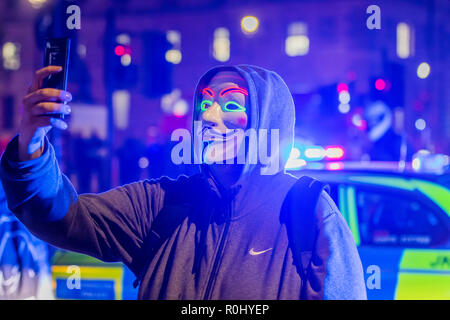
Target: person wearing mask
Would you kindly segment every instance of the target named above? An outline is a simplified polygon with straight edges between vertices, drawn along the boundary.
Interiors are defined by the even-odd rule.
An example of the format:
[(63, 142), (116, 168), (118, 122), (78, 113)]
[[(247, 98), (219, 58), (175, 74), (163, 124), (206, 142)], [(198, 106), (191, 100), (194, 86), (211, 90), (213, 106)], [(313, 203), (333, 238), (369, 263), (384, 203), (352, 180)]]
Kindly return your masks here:
[[(67, 128), (63, 120), (36, 116), (56, 111), (70, 113), (63, 101), (71, 101), (70, 93), (51, 89), (41, 89), (42, 79), (58, 71), (58, 67), (48, 67), (37, 71), (32, 87), (24, 100), (23, 118), (18, 135), (11, 140), (1, 161), (0, 173), (10, 209), (38, 237), (56, 246), (90, 255), (104, 261), (121, 261), (131, 269), (136, 276), (140, 299), (366, 299), (362, 266), (352, 235), (344, 219), (326, 191), (320, 191), (315, 202), (302, 194), (297, 194), (297, 199), (313, 208), (310, 219), (304, 222), (304, 230), (311, 231), (309, 249), (298, 253), (288, 231), (292, 229), (285, 217), (286, 198), (298, 179), (284, 171), (284, 151), (292, 147), (295, 117), (295, 108), (289, 89), (278, 74), (256, 66), (241, 65), (215, 67), (204, 74), (198, 82), (194, 96), (193, 133), (201, 134), (193, 134), (195, 154), (200, 173), (171, 179), (164, 177), (130, 183), (99, 194), (78, 194), (67, 177), (60, 171), (53, 148), (45, 136), (52, 127)], [(247, 141), (243, 132), (261, 133), (258, 143)], [(261, 157), (266, 149), (260, 139), (270, 142), (270, 157)], [(298, 267), (298, 256), (306, 262), (302, 273)]]

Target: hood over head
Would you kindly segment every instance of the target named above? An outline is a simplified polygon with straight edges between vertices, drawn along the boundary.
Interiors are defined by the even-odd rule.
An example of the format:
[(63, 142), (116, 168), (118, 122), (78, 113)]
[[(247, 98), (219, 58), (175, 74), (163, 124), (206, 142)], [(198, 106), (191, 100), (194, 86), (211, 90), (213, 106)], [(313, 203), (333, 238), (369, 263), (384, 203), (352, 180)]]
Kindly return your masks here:
[[(239, 180), (253, 174), (272, 175), (284, 170), (285, 163), (292, 147), (294, 138), (295, 108), (291, 93), (283, 80), (277, 73), (253, 65), (239, 65), (235, 66), (220, 66), (212, 68), (201, 77), (197, 85), (194, 96), (193, 121), (199, 119), (202, 90), (208, 85), (210, 81), (218, 72), (229, 71), (237, 72), (246, 81), (248, 89), (248, 98), (247, 113), (249, 118), (246, 133), (251, 129), (258, 135), (258, 143), (252, 142), (245, 144), (245, 163)], [(202, 143), (194, 140), (200, 136), (193, 125), (193, 137), (194, 155), (197, 163), (201, 163), (201, 157), (198, 153), (197, 143)], [(207, 165), (203, 165), (203, 171)]]

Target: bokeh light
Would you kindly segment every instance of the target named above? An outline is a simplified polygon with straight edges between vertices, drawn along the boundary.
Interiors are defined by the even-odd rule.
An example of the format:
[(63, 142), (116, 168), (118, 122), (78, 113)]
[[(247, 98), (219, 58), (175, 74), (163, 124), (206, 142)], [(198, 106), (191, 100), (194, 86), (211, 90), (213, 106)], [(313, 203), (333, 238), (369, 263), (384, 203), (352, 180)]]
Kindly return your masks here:
[(350, 105), (347, 103), (343, 104), (345, 103), (340, 103), (338, 107), (339, 112), (345, 114), (349, 112), (350, 110)]
[(375, 88), (380, 91), (384, 90), (386, 87), (386, 82), (382, 79), (377, 79), (375, 82)]
[(424, 119), (420, 118), (415, 121), (415, 126), (417, 130), (422, 131), (426, 128), (426, 123)]
[(424, 79), (428, 77), (431, 69), (429, 64), (425, 62), (423, 62), (418, 66), (417, 71), (417, 75), (419, 78)]
[(256, 17), (252, 16), (245, 16), (241, 21), (241, 25), (242, 31), (246, 34), (250, 34), (255, 33), (258, 29), (259, 25), (259, 21)]
[(348, 85), (344, 83), (339, 83), (337, 86), (337, 92), (340, 93), (344, 91), (349, 91)]
[(343, 91), (339, 93), (339, 102), (342, 104), (348, 104), (350, 101), (350, 95), (348, 91)]

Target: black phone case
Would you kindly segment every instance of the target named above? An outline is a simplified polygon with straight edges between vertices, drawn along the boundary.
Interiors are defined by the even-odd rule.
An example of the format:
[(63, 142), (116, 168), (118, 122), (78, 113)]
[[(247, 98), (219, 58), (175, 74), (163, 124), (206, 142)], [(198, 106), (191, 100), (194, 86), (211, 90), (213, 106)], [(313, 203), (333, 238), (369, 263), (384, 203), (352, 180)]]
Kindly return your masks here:
[(54, 65), (63, 67), (63, 69), (61, 72), (51, 75), (44, 81), (43, 86), (45, 88), (55, 88), (61, 90), (67, 90), (67, 81), (69, 61), (70, 43), (70, 38), (54, 38), (52, 39), (47, 39), (46, 43), (44, 59), (44, 66)]
[[(44, 65), (45, 67), (50, 65), (61, 66), (62, 70), (60, 72), (51, 75), (44, 80), (42, 88), (53, 88), (61, 90), (67, 90), (67, 83), (69, 62), (70, 46), (70, 38), (53, 38), (51, 39), (47, 39), (46, 42), (44, 58)], [(48, 116), (63, 119), (67, 118), (69, 116), (61, 113), (55, 113), (53, 114), (48, 114)]]

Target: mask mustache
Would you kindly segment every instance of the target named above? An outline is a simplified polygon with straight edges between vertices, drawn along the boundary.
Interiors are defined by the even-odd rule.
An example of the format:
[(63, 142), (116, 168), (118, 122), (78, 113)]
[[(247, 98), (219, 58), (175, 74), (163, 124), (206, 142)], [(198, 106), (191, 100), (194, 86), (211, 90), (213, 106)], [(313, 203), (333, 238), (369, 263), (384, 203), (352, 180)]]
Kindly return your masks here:
[(202, 132), (202, 140), (221, 141), (226, 141), (230, 140), (234, 137), (239, 133), (239, 129), (229, 129), (226, 133), (222, 133), (215, 130), (214, 128), (210, 127), (203, 127)]

